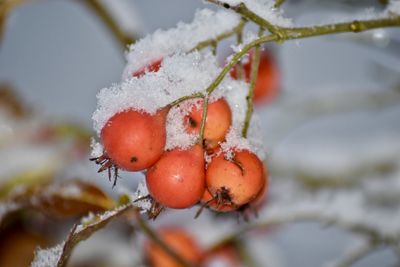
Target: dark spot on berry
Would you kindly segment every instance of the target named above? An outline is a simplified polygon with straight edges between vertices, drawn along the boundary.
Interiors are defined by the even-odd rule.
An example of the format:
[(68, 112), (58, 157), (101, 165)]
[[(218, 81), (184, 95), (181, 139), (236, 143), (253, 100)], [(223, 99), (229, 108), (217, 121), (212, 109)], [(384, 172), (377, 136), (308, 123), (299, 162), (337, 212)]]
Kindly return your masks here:
[(196, 128), (198, 124), (192, 117), (189, 117), (189, 123), (192, 128)]
[(132, 158), (131, 156), (130, 162), (133, 163), (134, 163), (138, 161), (138, 158), (134, 156)]

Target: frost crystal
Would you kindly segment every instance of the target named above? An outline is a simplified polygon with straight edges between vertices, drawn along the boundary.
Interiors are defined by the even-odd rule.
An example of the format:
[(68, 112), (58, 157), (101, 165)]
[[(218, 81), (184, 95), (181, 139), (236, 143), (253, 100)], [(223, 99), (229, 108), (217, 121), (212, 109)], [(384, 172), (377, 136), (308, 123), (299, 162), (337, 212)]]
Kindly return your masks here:
[(193, 49), (199, 43), (208, 39), (212, 39), (223, 33), (231, 30), (238, 25), (240, 18), (237, 14), (228, 11), (222, 10), (216, 12), (208, 9), (203, 9), (196, 12), (193, 22), (189, 24), (182, 23), (178, 23), (177, 27), (166, 31), (162, 30), (158, 30), (152, 34), (142, 39), (130, 47), (126, 57), (127, 63), (123, 75), (123, 79), (130, 77), (134, 72), (139, 70), (153, 62), (157, 61), (165, 57), (176, 53), (187, 52)]
[(34, 259), (32, 263), (31, 262), (31, 267), (56, 267), (59, 260), (62, 254), (64, 243), (58, 245), (57, 246), (46, 249), (40, 249), (36, 250)]

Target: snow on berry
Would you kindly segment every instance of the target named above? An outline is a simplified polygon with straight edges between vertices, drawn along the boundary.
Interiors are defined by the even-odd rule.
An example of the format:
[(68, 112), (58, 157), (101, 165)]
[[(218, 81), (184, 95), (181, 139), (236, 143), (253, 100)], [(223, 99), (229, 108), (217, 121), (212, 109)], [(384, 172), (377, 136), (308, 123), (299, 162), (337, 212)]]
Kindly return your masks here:
[[(98, 101), (98, 106), (93, 115), (94, 127), (98, 134), (107, 122), (114, 114), (129, 109), (144, 111), (153, 115), (159, 109), (168, 105), (177, 99), (197, 93), (201, 93), (206, 95), (206, 90), (218, 75), (221, 71), (215, 56), (208, 52), (198, 52), (196, 51), (188, 54), (179, 53), (165, 58), (157, 72), (149, 72), (140, 77), (132, 77), (123, 82), (101, 90), (97, 95)], [(211, 103), (224, 96), (232, 109), (232, 128), (237, 134), (241, 133), (247, 107), (246, 101), (247, 87), (248, 85), (242, 81), (237, 81), (226, 75), (225, 78), (209, 97)], [(170, 149), (178, 147), (182, 148), (186, 148), (192, 145), (196, 140), (196, 136), (187, 133), (184, 128), (183, 122), (183, 118), (190, 110), (196, 101), (185, 101), (171, 109), (167, 119), (167, 138), (166, 149)], [(263, 143), (259, 140), (255, 139), (256, 143)], [(259, 139), (259, 132), (255, 135)], [(252, 127), (257, 126), (252, 123)]]
[(196, 11), (193, 22), (187, 24), (180, 22), (177, 27), (167, 30), (158, 30), (152, 34), (147, 36), (136, 43), (130, 46), (129, 51), (126, 56), (127, 60), (127, 64), (123, 73), (123, 79), (133, 76), (132, 74), (142, 69), (150, 64), (170, 55), (182, 52), (189, 52), (199, 43), (206, 40), (214, 38), (223, 33), (231, 30), (239, 24), (240, 20), (240, 16), (232, 12), (224, 10), (214, 11), (206, 9)]

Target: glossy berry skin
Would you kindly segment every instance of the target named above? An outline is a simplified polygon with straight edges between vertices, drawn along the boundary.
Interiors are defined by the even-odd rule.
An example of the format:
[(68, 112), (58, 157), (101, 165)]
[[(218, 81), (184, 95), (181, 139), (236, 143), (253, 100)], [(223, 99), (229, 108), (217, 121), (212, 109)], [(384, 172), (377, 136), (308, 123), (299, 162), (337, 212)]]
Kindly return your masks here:
[(162, 61), (162, 59), (159, 59), (140, 69), (132, 74), (133, 77), (139, 77), (143, 76), (146, 72), (156, 72), (160, 69)]
[(159, 203), (166, 207), (178, 209), (189, 208), (198, 202), (202, 196), (205, 189), (205, 169), (204, 152), (201, 146), (196, 145), (186, 150), (175, 149), (164, 153), (161, 157), (146, 173), (146, 183), (151, 196)]
[(206, 180), (207, 188), (213, 196), (217, 195), (223, 191), (229, 194), (229, 199), (224, 199), (232, 202), (237, 207), (238, 207), (248, 203), (255, 199), (257, 195), (265, 183), (264, 170), (263, 164), (255, 154), (247, 150), (240, 151), (235, 151), (235, 154), (232, 160), (226, 160), (223, 154), (222, 154), (212, 159), (212, 160), (208, 166), (206, 174)]
[[(172, 249), (180, 256), (187, 261), (193, 264), (199, 264), (201, 260), (202, 255), (202, 251), (196, 242), (194, 238), (182, 229), (178, 228), (165, 228), (158, 232), (160, 238)], [(167, 253), (157, 244), (152, 241), (148, 241), (145, 245), (145, 252), (148, 259), (151, 267), (178, 267), (183, 266)]]
[(130, 109), (116, 114), (108, 120), (101, 132), (101, 140), (107, 155), (117, 167), (129, 171), (136, 171), (143, 170), (151, 166), (159, 159), (163, 152), (166, 141), (166, 116), (169, 109), (165, 108), (160, 110), (155, 114), (151, 115), (147, 113)]
[[(279, 92), (280, 82), (280, 73), (277, 65), (269, 51), (261, 51), (260, 60), (257, 79), (256, 84), (254, 90), (254, 94), (253, 99), (256, 104), (267, 103), (272, 101), (276, 97)], [(252, 58), (253, 53), (249, 53), (249, 61), (243, 64), (244, 76), (246, 82), (250, 82)], [(238, 68), (239, 67), (235, 66), (230, 73), (232, 78), (237, 79), (238, 77)]]
[[(219, 142), (223, 141), (232, 123), (232, 113), (228, 103), (223, 97), (214, 102), (208, 104), (207, 115), (204, 134), (204, 137), (207, 148), (213, 148), (217, 146)], [(202, 115), (203, 111), (203, 101), (199, 101), (199, 107), (194, 107), (188, 116), (185, 117), (185, 123), (187, 132), (194, 134), (199, 134), (201, 126)]]

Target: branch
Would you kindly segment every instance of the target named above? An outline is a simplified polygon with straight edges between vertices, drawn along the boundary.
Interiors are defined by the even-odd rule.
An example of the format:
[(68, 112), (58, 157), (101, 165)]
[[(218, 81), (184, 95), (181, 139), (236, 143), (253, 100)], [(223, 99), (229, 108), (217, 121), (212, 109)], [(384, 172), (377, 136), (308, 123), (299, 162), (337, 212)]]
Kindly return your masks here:
[(203, 144), (205, 128), (206, 121), (207, 117), (208, 107), (208, 95), (206, 95), (203, 99), (203, 108), (201, 124), (200, 129), (200, 138), (201, 144)]
[(169, 106), (172, 107), (181, 103), (187, 100), (188, 100), (196, 98), (204, 98), (204, 94), (200, 93), (196, 93), (191, 95), (185, 96), (184, 96), (170, 103)]
[(248, 9), (246, 5), (242, 3), (235, 6), (230, 6), (222, 1), (214, 0), (207, 0), (207, 1), (233, 10), (247, 19), (266, 29), (279, 37), (279, 41), (304, 38), (314, 36), (346, 32), (359, 32), (372, 29), (386, 27), (400, 26), (400, 16), (388, 17), (379, 19), (365, 20), (356, 20), (349, 22), (330, 24), (318, 26), (286, 28), (275, 25), (264, 19)]
[(277, 36), (275, 35), (267, 35), (253, 41), (243, 47), (241, 51), (235, 54), (229, 63), (225, 66), (221, 72), (205, 91), (209, 94), (211, 94), (222, 81), (225, 76), (235, 64), (239, 61), (241, 57), (245, 54), (252, 48), (263, 43), (272, 41), (277, 40)]
[(99, 0), (82, 0), (82, 3), (86, 4), (98, 17), (100, 19), (101, 19), (104, 24), (109, 30), (117, 41), (121, 44), (121, 46), (125, 49), (126, 46), (135, 42), (135, 37), (129, 35), (123, 31), (108, 10), (103, 6)]
[[(247, 104), (247, 110), (246, 112), (244, 124), (242, 132), (242, 136), (246, 139), (247, 135), (251, 119), (251, 117), (253, 113), (253, 104), (254, 90), (255, 88), (258, 75), (259, 66), (260, 60), (260, 45), (257, 45), (254, 52), (252, 60), (251, 68), (250, 83), (248, 94), (246, 98)], [(259, 33), (259, 37), (263, 34), (263, 30), (260, 26)]]
[(191, 51), (204, 49), (205, 48), (211, 45), (212, 45), (232, 36), (233, 35), (239, 33), (237, 32), (242, 32), (244, 25), (245, 27), (246, 22), (245, 20), (241, 20), (241, 22), (234, 28), (230, 31), (228, 31), (219, 35), (214, 38), (203, 41), (197, 44)]

